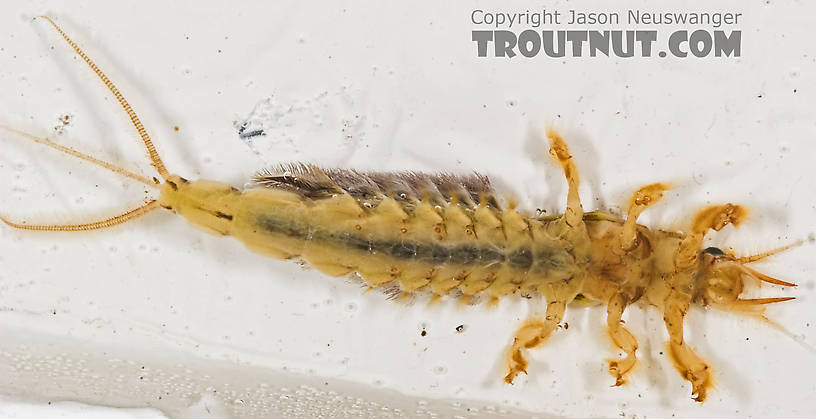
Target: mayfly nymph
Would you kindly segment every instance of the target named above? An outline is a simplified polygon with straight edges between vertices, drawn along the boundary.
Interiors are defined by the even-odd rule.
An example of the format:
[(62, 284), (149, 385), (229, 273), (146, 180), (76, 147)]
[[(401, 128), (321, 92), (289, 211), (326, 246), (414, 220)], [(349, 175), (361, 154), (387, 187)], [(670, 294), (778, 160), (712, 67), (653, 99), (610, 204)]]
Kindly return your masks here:
[(765, 304), (789, 300), (794, 297), (741, 299), (747, 280), (791, 287), (795, 285), (752, 270), (748, 265), (791, 246), (741, 258), (726, 250), (702, 246), (706, 232), (744, 221), (747, 210), (731, 203), (706, 207), (696, 212), (681, 231), (653, 230), (636, 222), (642, 212), (661, 198), (670, 185), (654, 183), (638, 189), (629, 202), (625, 219), (603, 211), (584, 212), (578, 192), (579, 174), (565, 141), (553, 129), (547, 132), (552, 157), (561, 166), (568, 185), (567, 207), (562, 215), (528, 216), (502, 201), (485, 176), (402, 172), (390, 173), (320, 168), (307, 164), (290, 164), (259, 172), (248, 189), (240, 190), (228, 184), (207, 180), (189, 180), (168, 171), (141, 121), (118, 89), (66, 33), (49, 17), (44, 17), (91, 68), (124, 109), (138, 133), (160, 178), (149, 179), (49, 140), (9, 128), (3, 129), (158, 189), (159, 197), (122, 214), (92, 223), (63, 225), (51, 224), (35, 225), (0, 217), (5, 224), (21, 230), (84, 231), (112, 227), (160, 209), (180, 215), (195, 226), (219, 235), (233, 236), (254, 251), (280, 259), (300, 258), (331, 277), (356, 273), (371, 287), (387, 287), (403, 297), (427, 291), (436, 299), (449, 295), (470, 300), (482, 295), (490, 302), (508, 295), (540, 296), (547, 301), (545, 316), (528, 320), (519, 328), (508, 351), (504, 381), (511, 384), (519, 373), (526, 372), (525, 350), (539, 346), (559, 327), (568, 305), (578, 298), (606, 304), (608, 334), (625, 357), (609, 361), (608, 371), (621, 386), (636, 363), (637, 340), (621, 321), (625, 308), (636, 303), (654, 306), (661, 310), (669, 337), (669, 356), (684, 379), (691, 383), (694, 399), (702, 403), (712, 385), (712, 369), (684, 340), (684, 318), (692, 303), (761, 315)]

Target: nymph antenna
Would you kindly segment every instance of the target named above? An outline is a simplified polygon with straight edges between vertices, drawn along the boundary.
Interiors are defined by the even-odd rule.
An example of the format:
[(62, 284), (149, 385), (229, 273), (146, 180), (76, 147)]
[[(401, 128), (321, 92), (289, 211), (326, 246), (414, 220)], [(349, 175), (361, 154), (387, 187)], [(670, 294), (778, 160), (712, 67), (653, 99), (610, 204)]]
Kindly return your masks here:
[(146, 148), (152, 163), (164, 181), (169, 177), (169, 173), (159, 155), (149, 135), (135, 112), (114, 84), (105, 74), (65, 32), (48, 16), (40, 16), (49, 22), (59, 33), (63, 38), (73, 49), (89, 66), (105, 85), (117, 100), (125, 111), (139, 134)]

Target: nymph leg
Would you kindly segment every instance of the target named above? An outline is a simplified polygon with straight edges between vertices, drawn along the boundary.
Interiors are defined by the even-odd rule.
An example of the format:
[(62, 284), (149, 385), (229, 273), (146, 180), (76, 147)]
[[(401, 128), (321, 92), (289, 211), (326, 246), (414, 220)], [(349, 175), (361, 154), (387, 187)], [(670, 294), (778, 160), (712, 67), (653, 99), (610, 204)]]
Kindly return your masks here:
[(627, 218), (623, 226), (621, 234), (621, 249), (628, 252), (637, 246), (637, 234), (636, 229), (638, 217), (646, 208), (660, 200), (663, 196), (663, 192), (670, 190), (670, 185), (663, 183), (655, 183), (641, 188), (631, 197), (627, 211)]
[(504, 379), (505, 383), (512, 384), (515, 377), (518, 373), (527, 373), (526, 368), (528, 364), (522, 353), (522, 349), (531, 349), (543, 343), (557, 328), (559, 323), (563, 318), (566, 307), (566, 301), (549, 301), (544, 320), (538, 319), (532, 319), (525, 322), (518, 330), (515, 337), (508, 356), (508, 372)]
[(685, 343), (683, 333), (683, 323), (692, 299), (696, 269), (694, 269), (705, 233), (710, 229), (718, 231), (729, 224), (738, 225), (748, 213), (744, 208), (733, 204), (726, 204), (717, 206), (711, 206), (700, 210), (695, 214), (689, 234), (682, 240), (675, 255), (675, 273), (665, 278), (670, 289), (663, 305), (665, 324), (670, 336), (669, 351), (671, 359), (682, 376), (692, 384), (692, 393), (694, 400), (701, 402), (705, 400), (707, 391), (712, 386), (709, 365), (701, 358)]
[(675, 256), (675, 264), (678, 271), (686, 269), (692, 266), (696, 261), (705, 233), (710, 229), (718, 231), (730, 224), (738, 226), (747, 215), (748, 211), (742, 206), (727, 204), (707, 207), (700, 210), (695, 214), (690, 232), (682, 241)]
[(583, 278), (572, 277), (565, 281), (560, 281), (544, 285), (540, 291), (548, 300), (547, 308), (544, 319), (532, 319), (525, 322), (518, 330), (508, 353), (508, 372), (504, 379), (505, 383), (512, 384), (516, 375), (522, 372), (526, 374), (527, 360), (523, 357), (522, 349), (530, 349), (538, 346), (545, 342), (558, 327), (564, 316), (567, 304), (573, 300), (581, 288)]
[(609, 334), (611, 338), (617, 347), (626, 353), (626, 357), (622, 359), (609, 360), (609, 371), (612, 376), (616, 378), (615, 386), (626, 384), (625, 375), (632, 370), (636, 363), (636, 358), (635, 353), (638, 347), (637, 341), (633, 334), (621, 324), (621, 317), (628, 303), (627, 298), (621, 294), (615, 294), (609, 302), (607, 309), (607, 322)]
[[(619, 386), (625, 384), (625, 375), (635, 366), (636, 360), (637, 341), (633, 334), (621, 324), (621, 317), (626, 307), (630, 301), (627, 296), (622, 293), (616, 292), (609, 301), (607, 309), (607, 322), (609, 334), (615, 345), (626, 353), (626, 358), (609, 360), (609, 372), (616, 380), (614, 386)], [(641, 188), (635, 192), (630, 200), (627, 212), (627, 217), (621, 230), (620, 240), (621, 250), (626, 253), (630, 253), (638, 247), (637, 220), (640, 214), (647, 208), (661, 199), (665, 191), (671, 188), (668, 184), (656, 183)], [(630, 269), (627, 274), (637, 277), (641, 274), (640, 270), (634, 271)]]
[(544, 319), (532, 319), (525, 322), (517, 332), (508, 354), (508, 372), (503, 381), (512, 384), (516, 375), (522, 372), (526, 373), (527, 361), (523, 355), (522, 350), (536, 347), (548, 339), (563, 318), (567, 304), (575, 298), (582, 286), (586, 273), (580, 270), (589, 260), (588, 252), (590, 243), (586, 227), (583, 221), (583, 210), (578, 192), (579, 177), (577, 169), (565, 141), (551, 128), (546, 134), (551, 142), (550, 153), (562, 167), (568, 184), (567, 206), (563, 219), (564, 223), (557, 233), (566, 246), (572, 249), (571, 253), (579, 270), (572, 272), (563, 272), (564, 279), (544, 284), (537, 290), (547, 298), (548, 303)]
[(550, 153), (559, 163), (562, 167), (568, 183), (568, 189), (567, 206), (564, 217), (567, 225), (574, 228), (581, 224), (583, 219), (583, 210), (578, 192), (579, 178), (578, 171), (570, 153), (567, 144), (560, 135), (553, 130), (549, 128), (547, 135), (551, 142)]
[(683, 327), (684, 317), (689, 307), (689, 298), (676, 291), (672, 291), (667, 299), (664, 309), (664, 321), (670, 337), (669, 345), (669, 354), (675, 366), (682, 376), (692, 384), (692, 394), (695, 401), (702, 402), (706, 399), (707, 390), (712, 386), (711, 370), (708, 364), (685, 343), (683, 335)]

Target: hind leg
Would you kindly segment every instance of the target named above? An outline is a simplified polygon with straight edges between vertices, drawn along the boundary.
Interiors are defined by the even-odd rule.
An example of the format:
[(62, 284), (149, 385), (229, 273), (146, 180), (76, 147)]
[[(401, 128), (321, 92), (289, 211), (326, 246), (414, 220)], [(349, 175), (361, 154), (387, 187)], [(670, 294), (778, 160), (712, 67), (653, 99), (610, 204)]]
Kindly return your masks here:
[(518, 330), (508, 353), (508, 373), (503, 380), (511, 385), (516, 375), (522, 372), (526, 374), (527, 361), (524, 357), (523, 350), (535, 348), (545, 342), (558, 327), (564, 316), (567, 304), (573, 300), (583, 285), (583, 277), (572, 277), (565, 280), (545, 284), (539, 288), (539, 292), (547, 298), (548, 302), (544, 319), (532, 319), (525, 322)]
[(526, 368), (529, 365), (521, 350), (534, 348), (544, 343), (557, 328), (559, 323), (563, 318), (566, 307), (566, 301), (550, 301), (547, 306), (546, 314), (544, 320), (536, 319), (526, 321), (517, 332), (508, 355), (508, 372), (504, 379), (505, 383), (512, 384), (516, 375), (520, 373), (527, 373)]
[(573, 160), (566, 143), (560, 135), (553, 130), (549, 128), (547, 135), (551, 142), (550, 153), (559, 163), (562, 167), (568, 183), (568, 188), (567, 207), (565, 213), (564, 218), (568, 226), (575, 228), (582, 224), (583, 216), (583, 210), (578, 192), (579, 176), (577, 168)]
[(609, 360), (609, 373), (616, 378), (615, 386), (626, 384), (625, 375), (633, 369), (636, 363), (636, 358), (635, 353), (638, 348), (637, 340), (632, 333), (621, 324), (621, 317), (628, 303), (626, 297), (620, 294), (616, 294), (609, 302), (607, 309), (607, 322), (609, 335), (616, 346), (626, 353), (626, 357), (622, 359)]

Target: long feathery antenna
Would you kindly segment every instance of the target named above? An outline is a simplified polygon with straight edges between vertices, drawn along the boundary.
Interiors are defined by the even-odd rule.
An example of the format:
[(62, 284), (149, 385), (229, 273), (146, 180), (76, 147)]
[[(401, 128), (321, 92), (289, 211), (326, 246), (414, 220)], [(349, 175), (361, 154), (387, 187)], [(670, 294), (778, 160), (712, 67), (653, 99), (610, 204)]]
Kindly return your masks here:
[(159, 186), (152, 180), (107, 162), (101, 160), (73, 149), (56, 143), (46, 138), (41, 138), (28, 133), (5, 126), (0, 123), (0, 129), (13, 133), (26, 138), (34, 142), (45, 145), (64, 153), (89, 162), (99, 166), (125, 177), (131, 178), (152, 188), (159, 188)]
[(128, 115), (132, 123), (138, 132), (147, 150), (153, 165), (163, 179), (169, 178), (169, 173), (163, 163), (149, 135), (135, 112), (114, 84), (69, 36), (48, 16), (40, 16), (50, 23), (73, 49), (88, 65), (101, 80), (117, 100)]

